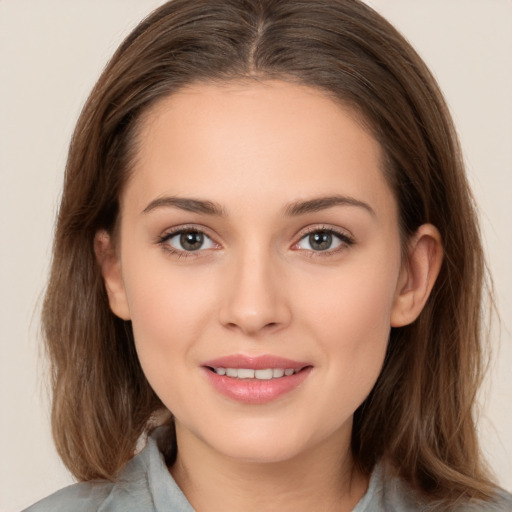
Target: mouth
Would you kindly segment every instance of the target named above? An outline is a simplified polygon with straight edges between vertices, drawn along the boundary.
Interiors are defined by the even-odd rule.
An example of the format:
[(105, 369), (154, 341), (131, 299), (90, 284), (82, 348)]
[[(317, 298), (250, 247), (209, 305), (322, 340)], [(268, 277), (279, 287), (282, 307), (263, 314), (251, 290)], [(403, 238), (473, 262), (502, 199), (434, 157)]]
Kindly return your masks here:
[(246, 379), (267, 380), (278, 379), (291, 376), (303, 370), (304, 368), (297, 370), (290, 368), (268, 368), (264, 369), (240, 368), (208, 367), (209, 370), (221, 376), (238, 379)]
[(215, 390), (232, 401), (248, 404), (264, 404), (289, 394), (301, 386), (311, 373), (313, 368), (311, 364), (268, 355), (264, 356), (250, 357), (239, 355), (234, 355), (207, 362), (202, 366), (209, 382)]

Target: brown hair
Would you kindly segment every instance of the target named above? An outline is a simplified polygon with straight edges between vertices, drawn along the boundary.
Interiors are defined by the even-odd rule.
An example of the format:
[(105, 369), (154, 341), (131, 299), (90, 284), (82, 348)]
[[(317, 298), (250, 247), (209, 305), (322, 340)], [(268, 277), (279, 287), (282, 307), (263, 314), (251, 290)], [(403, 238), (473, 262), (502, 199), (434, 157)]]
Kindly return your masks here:
[(489, 498), (494, 490), (482, 466), (472, 412), (482, 367), (481, 316), (484, 262), (473, 202), (465, 176), (457, 138), (445, 102), (429, 70), (404, 38), (383, 18), (358, 0), (174, 0), (157, 9), (128, 36), (109, 62), (84, 107), (71, 142), (54, 245), (54, 259), (43, 311), (44, 333), (51, 362), (53, 393), (53, 433), (57, 448), (66, 465), (78, 479), (113, 478), (134, 453), (136, 443), (154, 413), (163, 407), (141, 371), (134, 347), (131, 325), (111, 314), (93, 247), (94, 234), (101, 229), (114, 230), (118, 214), (118, 200), (135, 152), (138, 118), (159, 100), (192, 82), (276, 78), (312, 86), (360, 112), (385, 151), (385, 172), (399, 203), (401, 228), (404, 241), (423, 223), (432, 222), (441, 232), (445, 257), (438, 280), (419, 320), (406, 327), (392, 329), (385, 364), (374, 389), (355, 413), (352, 446), (357, 465), (368, 474), (380, 458), (391, 462), (412, 487), (447, 505), (461, 498)]

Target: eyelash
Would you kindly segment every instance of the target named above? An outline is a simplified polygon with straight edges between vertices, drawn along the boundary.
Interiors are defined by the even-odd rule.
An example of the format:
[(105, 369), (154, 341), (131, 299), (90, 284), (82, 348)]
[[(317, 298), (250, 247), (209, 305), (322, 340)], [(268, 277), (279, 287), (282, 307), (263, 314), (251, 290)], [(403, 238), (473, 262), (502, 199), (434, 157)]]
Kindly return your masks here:
[[(298, 244), (309, 236), (315, 233), (324, 233), (332, 235), (338, 239), (341, 243), (336, 249), (327, 249), (323, 251), (304, 250), (308, 257), (329, 257), (337, 255), (340, 252), (355, 244), (354, 238), (346, 233), (329, 226), (316, 226), (308, 229), (300, 235), (299, 240), (293, 244), (292, 248), (297, 246)], [(198, 253), (209, 249), (199, 249), (196, 251), (190, 251), (175, 249), (168, 243), (172, 238), (185, 233), (199, 233), (211, 240), (214, 244), (218, 246), (202, 227), (194, 226), (181, 226), (165, 233), (157, 238), (157, 244), (161, 245), (166, 252), (180, 259), (187, 258), (198, 257)]]
[(355, 241), (353, 237), (344, 231), (336, 229), (330, 226), (315, 226), (308, 229), (300, 235), (299, 241), (294, 244), (293, 247), (297, 246), (300, 242), (315, 233), (322, 233), (329, 234), (339, 239), (341, 243), (339, 246), (333, 249), (327, 249), (323, 251), (305, 250), (307, 256), (313, 258), (326, 258), (335, 256), (339, 253), (354, 245)]
[(167, 242), (175, 237), (187, 233), (200, 233), (217, 245), (202, 227), (190, 225), (192, 226), (183, 226), (167, 232), (157, 238), (157, 242), (167, 253), (180, 259), (191, 258), (197, 257), (197, 253), (201, 252), (201, 248), (196, 251), (189, 251), (176, 249)]

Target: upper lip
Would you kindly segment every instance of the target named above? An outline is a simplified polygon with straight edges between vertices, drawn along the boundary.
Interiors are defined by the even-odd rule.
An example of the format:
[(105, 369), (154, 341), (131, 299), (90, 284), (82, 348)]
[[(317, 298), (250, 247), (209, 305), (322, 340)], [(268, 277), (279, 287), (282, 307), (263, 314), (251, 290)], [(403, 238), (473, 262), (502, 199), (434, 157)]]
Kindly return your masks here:
[(269, 354), (255, 356), (251, 356), (240, 354), (233, 354), (204, 362), (202, 366), (213, 368), (233, 368), (237, 369), (241, 368), (248, 369), (273, 369), (277, 368), (284, 369), (291, 369), (298, 370), (311, 365), (310, 363), (293, 360)]

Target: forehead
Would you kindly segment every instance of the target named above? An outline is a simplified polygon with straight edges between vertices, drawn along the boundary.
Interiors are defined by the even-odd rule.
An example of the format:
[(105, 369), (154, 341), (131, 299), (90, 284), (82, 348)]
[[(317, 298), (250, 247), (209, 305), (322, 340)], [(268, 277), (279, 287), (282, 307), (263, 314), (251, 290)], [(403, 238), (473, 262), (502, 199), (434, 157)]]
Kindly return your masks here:
[(378, 209), (382, 193), (390, 193), (381, 168), (381, 148), (354, 110), (335, 102), (326, 94), (311, 87), (279, 81), (245, 81), (220, 84), (194, 84), (162, 100), (146, 113), (141, 120), (134, 169), (128, 188), (138, 192), (134, 196), (183, 195), (209, 196), (215, 194), (220, 202), (234, 193), (250, 202), (257, 203), (266, 197), (281, 195), (283, 200), (295, 200), (310, 195), (341, 193), (375, 203)]

